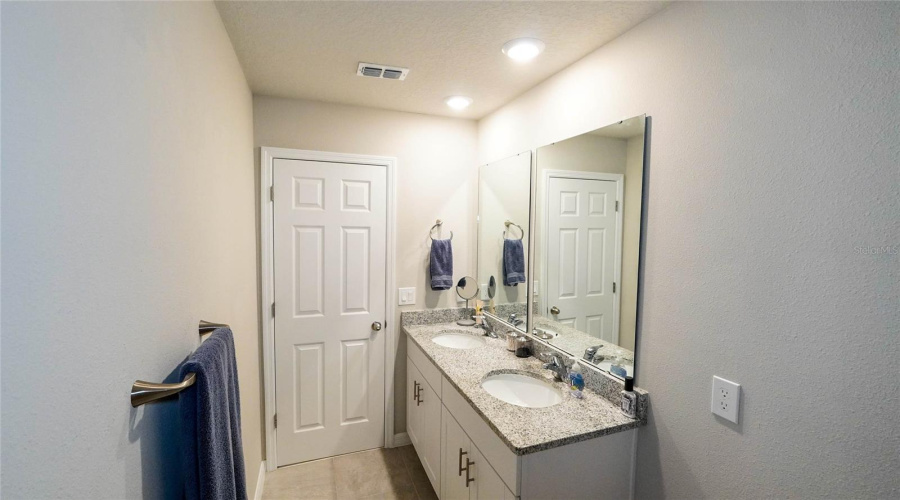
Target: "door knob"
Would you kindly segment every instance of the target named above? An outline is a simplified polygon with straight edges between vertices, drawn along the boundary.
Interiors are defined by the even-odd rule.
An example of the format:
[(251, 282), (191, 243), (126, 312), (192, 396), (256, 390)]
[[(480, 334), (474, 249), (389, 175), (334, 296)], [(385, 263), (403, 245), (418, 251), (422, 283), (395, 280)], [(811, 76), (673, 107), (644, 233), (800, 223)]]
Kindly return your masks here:
[(382, 324), (379, 322), (373, 322), (371, 326), (371, 329), (376, 332), (381, 330), (382, 328)]
[(551, 314), (556, 315), (558, 315), (560, 312), (559, 308), (555, 306), (552, 306), (550, 309)]

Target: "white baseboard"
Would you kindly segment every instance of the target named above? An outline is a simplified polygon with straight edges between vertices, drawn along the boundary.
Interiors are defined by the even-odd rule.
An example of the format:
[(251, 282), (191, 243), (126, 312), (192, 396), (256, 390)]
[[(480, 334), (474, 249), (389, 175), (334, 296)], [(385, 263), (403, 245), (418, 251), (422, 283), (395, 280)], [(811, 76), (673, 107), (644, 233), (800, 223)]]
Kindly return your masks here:
[(408, 433), (404, 432), (400, 433), (394, 435), (393, 442), (393, 447), (397, 447), (404, 446), (411, 444), (411, 441), (409, 437)]
[(260, 464), (260, 466), (257, 481), (255, 496), (255, 500), (261, 500), (263, 496), (263, 492), (264, 488), (266, 471), (266, 462), (264, 459)]

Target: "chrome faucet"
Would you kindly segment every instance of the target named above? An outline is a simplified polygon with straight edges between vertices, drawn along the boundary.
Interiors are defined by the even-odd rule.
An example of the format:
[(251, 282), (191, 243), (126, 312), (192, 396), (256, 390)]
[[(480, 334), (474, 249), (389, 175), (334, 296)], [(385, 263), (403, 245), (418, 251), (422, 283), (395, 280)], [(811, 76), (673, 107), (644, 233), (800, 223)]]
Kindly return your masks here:
[(517, 316), (515, 313), (511, 313), (508, 318), (508, 322), (514, 326), (519, 326), (525, 323), (524, 322), (524, 321), (517, 318)]
[(567, 381), (568, 379), (569, 369), (556, 353), (550, 356), (550, 361), (543, 366), (553, 372), (557, 381)]
[(485, 319), (479, 327), (484, 331), (484, 335), (493, 338), (500, 338), (497, 334)]
[(592, 346), (587, 348), (584, 353), (583, 359), (593, 363), (595, 357), (598, 350), (604, 346), (602, 345)]

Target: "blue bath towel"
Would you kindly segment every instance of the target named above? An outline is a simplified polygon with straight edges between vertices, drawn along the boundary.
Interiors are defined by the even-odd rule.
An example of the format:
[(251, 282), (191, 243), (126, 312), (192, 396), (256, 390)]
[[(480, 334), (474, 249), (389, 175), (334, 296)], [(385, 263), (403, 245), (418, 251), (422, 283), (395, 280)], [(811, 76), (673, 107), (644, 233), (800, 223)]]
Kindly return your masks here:
[(525, 282), (525, 266), (524, 249), (522, 240), (514, 239), (504, 239), (503, 252), (503, 281), (505, 286), (517, 286), (517, 284)]
[(179, 401), (181, 416), (182, 447), (185, 488), (185, 498), (189, 500), (224, 499), (247, 500), (241, 435), (239, 389), (234, 344), (231, 330), (227, 327), (215, 330), (188, 359), (181, 368), (182, 380), (190, 371), (196, 374), (195, 384), (181, 392)]
[(453, 265), (452, 248), (451, 239), (445, 240), (432, 240), (430, 259), (431, 286), (432, 290), (449, 290), (453, 285), (452, 274), (453, 276)]

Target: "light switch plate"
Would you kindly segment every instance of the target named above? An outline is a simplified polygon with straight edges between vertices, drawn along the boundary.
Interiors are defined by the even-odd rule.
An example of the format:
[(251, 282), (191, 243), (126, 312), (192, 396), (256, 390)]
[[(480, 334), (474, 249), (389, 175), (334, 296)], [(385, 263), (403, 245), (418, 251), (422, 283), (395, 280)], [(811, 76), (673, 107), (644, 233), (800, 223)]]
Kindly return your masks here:
[(711, 409), (712, 413), (732, 422), (738, 424), (741, 387), (739, 384), (729, 381), (717, 376), (713, 376)]
[(538, 296), (540, 292), (540, 285), (539, 281), (535, 280), (533, 282), (533, 294), (534, 296)]
[(399, 306), (408, 305), (414, 305), (416, 302), (416, 287), (408, 287), (406, 288), (399, 288)]
[(486, 284), (481, 284), (480, 289), (480, 300), (485, 301), (486, 301), (490, 300), (489, 293), (488, 284), (484, 283)]

